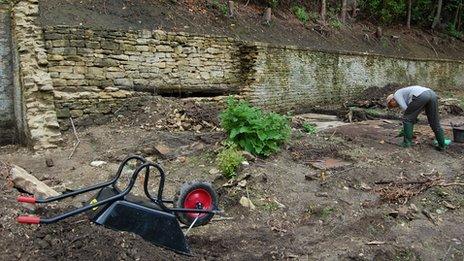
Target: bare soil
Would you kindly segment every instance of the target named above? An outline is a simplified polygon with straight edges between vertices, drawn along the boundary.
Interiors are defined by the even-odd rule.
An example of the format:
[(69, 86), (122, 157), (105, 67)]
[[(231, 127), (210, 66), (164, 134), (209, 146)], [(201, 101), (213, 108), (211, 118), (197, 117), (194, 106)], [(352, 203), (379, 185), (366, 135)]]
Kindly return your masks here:
[(227, 17), (221, 10), (221, 6), (225, 6), (227, 1), (220, 0), (216, 1), (206, 0), (195, 1), (189, 0), (173, 1), (169, 0), (121, 0), (117, 1), (99, 0), (41, 0), (39, 4), (41, 24), (45, 26), (62, 25), (80, 26), (87, 28), (120, 29), (161, 29), (169, 31), (179, 31), (197, 34), (207, 34), (229, 36), (240, 40), (265, 42), (280, 45), (293, 45), (325, 50), (367, 52), (402, 57), (431, 58), (444, 58), (462, 60), (464, 56), (464, 42), (437, 32), (430, 32), (419, 29), (408, 30), (400, 26), (383, 28), (383, 36), (379, 38), (375, 36), (377, 26), (361, 21), (353, 21), (339, 28), (329, 26), (323, 27), (317, 24), (312, 23), (305, 25), (296, 19), (287, 6), (283, 6), (274, 12), (272, 21), (270, 25), (262, 24), (264, 8), (253, 4), (253, 1), (236, 1), (238, 15), (233, 18)]
[[(0, 196), (0, 246), (3, 260), (89, 260), (181, 260), (188, 259), (217, 260), (267, 260), (271, 259), (334, 260), (462, 260), (464, 256), (463, 236), (464, 232), (464, 187), (459, 185), (440, 186), (444, 183), (458, 182), (464, 178), (464, 144), (455, 143), (445, 152), (436, 151), (432, 145), (433, 134), (427, 125), (416, 126), (416, 145), (409, 149), (400, 148), (397, 136), (400, 122), (382, 120), (358, 122), (311, 135), (294, 128), (291, 139), (279, 153), (265, 159), (250, 160), (249, 164), (240, 168), (238, 179), (246, 179), (246, 186), (222, 186), (228, 181), (212, 171), (216, 168), (215, 157), (226, 135), (202, 117), (195, 119), (196, 111), (203, 111), (205, 115), (217, 115), (218, 109), (183, 100), (159, 98), (137, 112), (116, 114), (112, 123), (78, 130), (81, 143), (69, 160), (76, 137), (71, 131), (64, 134), (65, 143), (61, 149), (38, 155), (18, 146), (1, 147), (0, 154), (1, 191)], [(21, 194), (8, 179), (9, 164), (19, 165), (60, 192), (104, 181), (114, 174), (121, 159), (130, 154), (141, 154), (153, 161), (161, 163), (167, 174), (166, 198), (172, 198), (183, 182), (194, 180), (206, 180), (213, 183), (220, 195), (220, 207), (225, 210), (226, 220), (216, 220), (189, 233), (187, 239), (193, 251), (193, 257), (182, 256), (153, 245), (130, 233), (115, 231), (90, 223), (84, 214), (50, 225), (30, 226), (16, 224), (15, 217), (29, 212), (42, 216), (50, 216), (78, 206), (89, 198), (84, 196), (32, 210), (15, 202), (15, 198)], [(343, 160), (351, 164), (337, 169), (316, 169), (311, 162), (327, 158)], [(167, 123), (181, 118), (181, 124), (201, 122), (203, 127), (199, 130)], [(248, 196), (256, 206), (255, 210), (246, 209), (238, 203), (242, 196)], [(94, 159), (109, 162), (101, 167), (89, 166)], [(443, 119), (443, 124), (450, 136), (448, 124), (452, 119)], [(181, 113), (176, 109), (187, 103), (194, 105), (185, 107)], [(141, 194), (141, 182), (137, 182), (136, 194)], [(47, 167), (46, 159), (52, 159), (55, 166)], [(168, 149), (161, 153), (159, 149), (161, 145)]]

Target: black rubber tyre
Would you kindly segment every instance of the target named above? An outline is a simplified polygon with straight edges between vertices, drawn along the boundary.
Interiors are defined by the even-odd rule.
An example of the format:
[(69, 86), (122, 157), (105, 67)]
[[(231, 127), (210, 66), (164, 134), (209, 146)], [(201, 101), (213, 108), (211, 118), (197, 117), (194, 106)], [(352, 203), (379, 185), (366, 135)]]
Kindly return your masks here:
[[(192, 181), (183, 184), (178, 192), (174, 198), (174, 207), (179, 208), (196, 208), (200, 205), (203, 210), (204, 209), (216, 210), (218, 205), (218, 198), (217, 194), (210, 183), (201, 181)], [(214, 214), (200, 213), (176, 212), (175, 214), (180, 222), (188, 226), (189, 226), (193, 223), (197, 216), (199, 216), (197, 220), (193, 227), (205, 225), (213, 218)]]

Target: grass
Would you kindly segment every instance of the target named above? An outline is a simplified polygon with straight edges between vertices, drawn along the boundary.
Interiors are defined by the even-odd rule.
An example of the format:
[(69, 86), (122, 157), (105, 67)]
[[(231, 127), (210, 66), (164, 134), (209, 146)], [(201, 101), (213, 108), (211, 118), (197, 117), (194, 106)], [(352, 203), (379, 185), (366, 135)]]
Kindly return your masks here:
[(335, 210), (335, 208), (327, 206), (328, 207), (324, 207), (320, 212), (319, 215), (321, 219), (325, 221), (326, 220), (330, 217)]

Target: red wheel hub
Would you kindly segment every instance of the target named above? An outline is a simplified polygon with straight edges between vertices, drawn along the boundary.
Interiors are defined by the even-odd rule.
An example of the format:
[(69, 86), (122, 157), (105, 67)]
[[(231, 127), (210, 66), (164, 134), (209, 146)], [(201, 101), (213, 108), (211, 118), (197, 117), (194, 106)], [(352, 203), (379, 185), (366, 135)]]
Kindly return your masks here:
[[(212, 197), (210, 193), (204, 189), (199, 188), (192, 191), (186, 196), (184, 203), (184, 208), (193, 209), (204, 209), (208, 210), (212, 209), (213, 201)], [(191, 218), (195, 219), (196, 217), (200, 218), (207, 215), (207, 213), (199, 213), (187, 212), (186, 215)]]

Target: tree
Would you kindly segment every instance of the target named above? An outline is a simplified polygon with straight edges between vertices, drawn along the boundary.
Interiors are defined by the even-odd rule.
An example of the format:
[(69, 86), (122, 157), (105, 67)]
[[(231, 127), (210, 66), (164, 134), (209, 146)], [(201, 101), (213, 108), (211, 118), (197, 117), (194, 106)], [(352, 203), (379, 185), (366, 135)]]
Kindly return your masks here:
[(325, 25), (326, 21), (326, 13), (327, 15), (326, 6), (326, 0), (321, 0), (320, 15), (321, 20)]
[(407, 21), (407, 28), (409, 29), (411, 28), (411, 24), (412, 8), (412, 0), (408, 0), (408, 6)]
[(341, 18), (341, 22), (344, 23), (346, 22), (347, 8), (347, 0), (342, 0)]
[(436, 12), (434, 20), (432, 25), (432, 29), (433, 29), (437, 26), (441, 19), (441, 12), (442, 8), (443, 0), (438, 0), (437, 8), (437, 12)]

